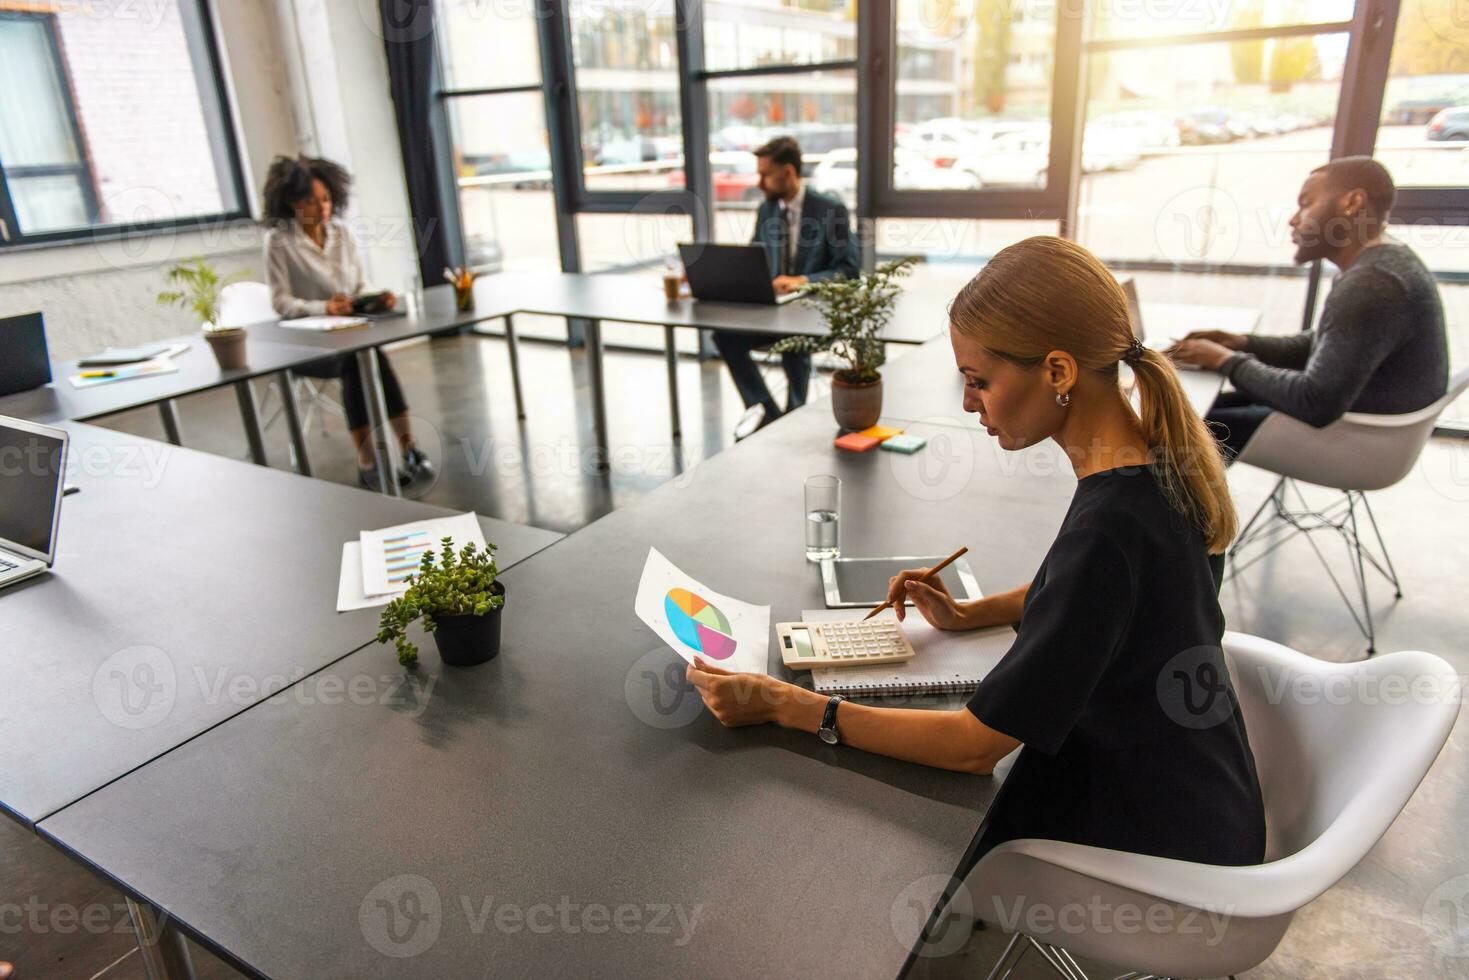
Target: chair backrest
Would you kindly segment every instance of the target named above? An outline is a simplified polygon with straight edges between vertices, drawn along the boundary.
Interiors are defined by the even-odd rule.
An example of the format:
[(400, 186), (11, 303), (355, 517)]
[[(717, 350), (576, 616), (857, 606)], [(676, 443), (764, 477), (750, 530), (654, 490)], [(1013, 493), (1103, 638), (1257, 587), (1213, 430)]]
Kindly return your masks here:
[(1278, 411), (1268, 416), (1247, 444), (1237, 460), (1287, 477), (1341, 490), (1378, 490), (1395, 484), (1413, 469), (1441, 413), (1469, 388), (1469, 367), (1454, 374), (1444, 396), (1419, 411), (1396, 415), (1349, 413), (1330, 425), (1317, 429)]
[(1230, 632), (1223, 642), (1260, 777), (1267, 813), (1267, 862), (1294, 856), (1302, 858), (1296, 872), (1314, 878), (1322, 891), (1352, 868), (1386, 831), (1434, 762), (1458, 715), (1460, 680), (1446, 662), (1431, 654), (1408, 650), (1345, 665), (1318, 660), (1265, 640)]
[(272, 304), (270, 287), (266, 283), (247, 281), (228, 284), (221, 292), (220, 326), (238, 327), (277, 321), (279, 317)]

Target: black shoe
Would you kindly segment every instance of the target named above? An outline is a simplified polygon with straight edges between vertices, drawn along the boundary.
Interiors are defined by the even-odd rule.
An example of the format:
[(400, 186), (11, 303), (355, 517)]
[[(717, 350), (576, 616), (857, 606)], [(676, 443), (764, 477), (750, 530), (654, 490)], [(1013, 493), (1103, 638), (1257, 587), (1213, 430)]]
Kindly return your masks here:
[(419, 478), (433, 476), (434, 468), (431, 461), (422, 450), (415, 446), (406, 451), (404, 459), (404, 472), (407, 477), (406, 483)]
[[(382, 482), (377, 465), (365, 468), (359, 466), (358, 471), (361, 485), (369, 490), (378, 491), (382, 490)], [(398, 474), (398, 484), (400, 488), (407, 486), (411, 481), (411, 477), (406, 470), (400, 470)]]

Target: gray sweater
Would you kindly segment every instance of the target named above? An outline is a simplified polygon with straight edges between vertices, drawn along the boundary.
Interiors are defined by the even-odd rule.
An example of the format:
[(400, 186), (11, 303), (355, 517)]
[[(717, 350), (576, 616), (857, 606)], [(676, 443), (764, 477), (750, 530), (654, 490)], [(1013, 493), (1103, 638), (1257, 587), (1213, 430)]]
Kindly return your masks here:
[(1448, 378), (1448, 357), (1443, 308), (1433, 276), (1408, 246), (1387, 242), (1364, 250), (1349, 268), (1337, 275), (1316, 329), (1289, 336), (1250, 336), (1245, 352), (1232, 355), (1221, 368), (1237, 390), (1256, 401), (1316, 427), (1325, 427), (1349, 411), (1372, 414), (1403, 414), (1423, 408), (1445, 395)]

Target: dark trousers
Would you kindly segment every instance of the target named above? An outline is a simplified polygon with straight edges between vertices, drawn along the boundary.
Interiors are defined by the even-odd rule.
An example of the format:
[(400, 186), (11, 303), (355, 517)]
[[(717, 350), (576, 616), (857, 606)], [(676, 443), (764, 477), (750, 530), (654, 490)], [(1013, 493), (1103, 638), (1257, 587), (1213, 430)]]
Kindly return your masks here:
[(1226, 463), (1231, 463), (1239, 454), (1273, 409), (1253, 402), (1239, 392), (1227, 392), (1219, 395), (1204, 419), (1219, 444)]
[[(340, 378), (343, 392), (343, 405), (348, 427), (352, 429), (364, 428), (370, 424), (365, 395), (355, 355), (345, 355), (296, 371), (297, 374), (320, 379)], [(389, 360), (380, 350), (374, 350), (389, 419), (406, 414), (408, 407), (398, 380)]]
[[(756, 333), (720, 330), (713, 332), (713, 343), (728, 367), (732, 378), (747, 408), (759, 403), (765, 407), (767, 420), (782, 414), (750, 354), (756, 349), (773, 343), (772, 337)], [(805, 404), (811, 372), (811, 355), (802, 353), (783, 353), (782, 365), (789, 383), (786, 411), (790, 411)]]

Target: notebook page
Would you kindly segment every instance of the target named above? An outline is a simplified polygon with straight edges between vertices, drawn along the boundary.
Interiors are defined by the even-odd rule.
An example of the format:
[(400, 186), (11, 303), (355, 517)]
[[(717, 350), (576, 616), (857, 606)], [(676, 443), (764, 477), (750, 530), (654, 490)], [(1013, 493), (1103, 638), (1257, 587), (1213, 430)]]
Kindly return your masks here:
[[(915, 658), (906, 662), (847, 668), (819, 668), (812, 671), (814, 689), (820, 693), (901, 691), (915, 689), (953, 690), (974, 688), (1008, 651), (1015, 637), (1013, 629), (1006, 627), (958, 632), (938, 630), (927, 623), (916, 610), (910, 609), (901, 627), (915, 650)], [(823, 609), (802, 611), (803, 621), (810, 622), (861, 620), (869, 611), (865, 609)], [(896, 620), (893, 610), (886, 610), (877, 619)]]

